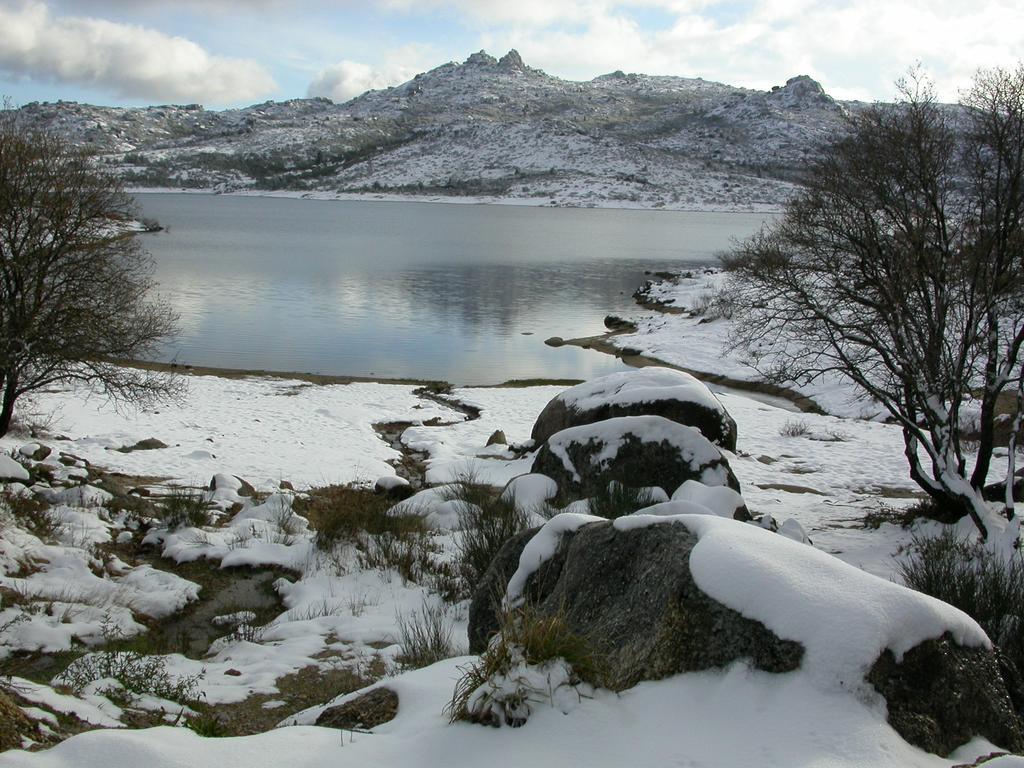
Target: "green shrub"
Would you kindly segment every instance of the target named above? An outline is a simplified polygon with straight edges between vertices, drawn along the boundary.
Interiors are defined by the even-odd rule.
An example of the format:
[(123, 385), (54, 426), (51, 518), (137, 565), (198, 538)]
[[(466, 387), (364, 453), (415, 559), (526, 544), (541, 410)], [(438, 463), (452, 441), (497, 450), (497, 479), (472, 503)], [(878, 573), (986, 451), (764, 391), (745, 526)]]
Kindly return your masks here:
[[(180, 703), (196, 702), (200, 698), (199, 684), (202, 674), (176, 677), (167, 670), (166, 657), (145, 655), (134, 650), (120, 651), (114, 650), (87, 654), (74, 661), (59, 677), (57, 681), (79, 693), (88, 685), (98, 680), (113, 679), (126, 691), (136, 694), (149, 694)], [(117, 696), (118, 690), (112, 689), (110, 694)]]
[(186, 726), (191, 730), (203, 737), (214, 738), (225, 737), (229, 735), (227, 727), (222, 722), (214, 713), (206, 712), (186, 718)]
[(514, 497), (500, 495), (491, 488), (474, 482), (470, 479), (465, 479), (452, 486), (448, 498), (458, 503), (458, 507), (461, 530), (457, 540), (456, 568), (462, 584), (463, 596), (471, 596), (496, 555), (506, 541), (529, 527), (530, 515), (525, 511), (518, 509)]
[(161, 499), (161, 512), (162, 520), (169, 530), (174, 530), (184, 527), (193, 527), (198, 528), (211, 524), (209, 505), (203, 492), (185, 488), (173, 488), (169, 494)]
[(915, 536), (909, 551), (899, 562), (899, 572), (907, 586), (951, 604), (974, 618), (1018, 670), (1024, 674), (1024, 560), (1018, 551), (1007, 560), (981, 544), (968, 541), (949, 529), (936, 536)]
[(312, 490), (308, 501), (296, 502), (296, 509), (307, 518), (315, 532), (315, 541), (318, 548), (325, 552), (332, 552), (338, 543), (364, 544), (367, 536), (377, 536), (389, 534), (399, 537), (423, 530), (422, 521), (412, 515), (391, 516), (386, 513), (393, 503), (384, 496), (376, 494), (369, 489), (348, 485), (335, 485)]
[(615, 481), (611, 481), (589, 499), (590, 512), (594, 515), (608, 519), (613, 519), (633, 513), (657, 502), (652, 491), (646, 488), (636, 488), (627, 486)]
[(452, 640), (452, 627), (448, 620), (448, 609), (442, 604), (429, 604), (425, 601), (419, 610), (407, 615), (400, 613), (396, 616), (399, 632), (399, 644), (402, 650), (397, 659), (404, 669), (418, 669), (457, 655)]

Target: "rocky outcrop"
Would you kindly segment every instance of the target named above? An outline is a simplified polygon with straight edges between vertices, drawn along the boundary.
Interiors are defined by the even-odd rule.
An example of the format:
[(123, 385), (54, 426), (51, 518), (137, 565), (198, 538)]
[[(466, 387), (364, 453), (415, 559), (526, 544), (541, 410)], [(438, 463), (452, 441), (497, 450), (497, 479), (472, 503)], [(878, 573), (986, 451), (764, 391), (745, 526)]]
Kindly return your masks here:
[(661, 367), (649, 367), (641, 369), (614, 373), (567, 389), (547, 404), (535, 422), (531, 436), (537, 445), (544, 443), (549, 437), (564, 429), (622, 416), (657, 415), (684, 425), (695, 427), (710, 441), (732, 452), (736, 449), (737, 432), (735, 422), (710, 390), (696, 378), (683, 372)]
[(537, 453), (531, 471), (546, 475), (556, 481), (563, 501), (591, 496), (601, 492), (612, 481), (631, 487), (659, 487), (671, 494), (687, 480), (696, 480), (708, 486), (728, 486), (738, 491), (739, 484), (723, 454), (695, 428), (682, 425), (659, 416), (631, 416), (610, 419), (563, 430), (550, 437)]

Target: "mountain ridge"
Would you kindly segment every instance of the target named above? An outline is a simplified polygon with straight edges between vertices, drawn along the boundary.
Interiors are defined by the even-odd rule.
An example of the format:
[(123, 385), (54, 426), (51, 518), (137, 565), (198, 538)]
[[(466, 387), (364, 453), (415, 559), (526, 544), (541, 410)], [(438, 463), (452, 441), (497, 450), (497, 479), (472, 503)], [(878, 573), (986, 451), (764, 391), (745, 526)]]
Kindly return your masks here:
[(27, 104), (18, 111), (24, 123), (55, 132), (80, 145), (94, 148), (101, 162), (132, 187), (192, 188), (225, 192), (293, 192), (320, 196), (381, 195), (507, 199), (580, 206), (613, 205), (659, 208), (774, 210), (794, 192), (806, 163), (822, 142), (842, 131), (847, 114), (863, 105), (833, 100), (816, 81), (803, 74), (765, 92), (700, 79), (613, 72), (585, 81), (562, 80), (527, 65), (514, 48), (499, 59), (481, 50), (460, 63), (447, 62), (392, 88), (370, 91), (341, 104), (322, 97), (265, 102), (237, 109), (210, 112), (197, 104), (118, 108), (65, 102)]

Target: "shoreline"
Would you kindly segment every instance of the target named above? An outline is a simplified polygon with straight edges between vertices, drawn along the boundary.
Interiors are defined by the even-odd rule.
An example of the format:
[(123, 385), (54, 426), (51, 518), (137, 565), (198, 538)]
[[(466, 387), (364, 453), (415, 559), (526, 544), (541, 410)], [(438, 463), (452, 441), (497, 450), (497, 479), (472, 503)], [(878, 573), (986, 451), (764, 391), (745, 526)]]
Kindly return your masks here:
[(791, 403), (803, 413), (824, 414), (825, 412), (813, 399), (794, 390), (766, 382), (739, 379), (722, 374), (718, 374), (687, 368), (641, 353), (630, 353), (629, 349), (616, 346), (609, 340), (618, 335), (634, 332), (635, 327), (610, 331), (599, 335), (562, 340), (562, 345), (570, 345), (598, 352), (619, 358), (624, 364), (634, 368), (655, 367), (663, 367), (683, 372), (692, 375), (706, 385), (712, 384), (747, 393), (765, 395), (786, 400)]
[(615, 201), (599, 200), (583, 202), (559, 200), (549, 196), (524, 198), (514, 197), (442, 195), (425, 195), (376, 192), (358, 192), (344, 193), (323, 191), (277, 190), (241, 190), (221, 191), (211, 188), (199, 188), (125, 187), (125, 192), (131, 195), (162, 194), (203, 195), (238, 197), (251, 197), (336, 202), (418, 203), (444, 205), (486, 205), (541, 208), (557, 208), (579, 210), (630, 210), (655, 212), (778, 215), (782, 213), (783, 206), (775, 203), (701, 206), (646, 205), (627, 201)]
[(511, 379), (495, 384), (478, 385), (454, 384), (446, 380), (423, 378), (393, 378), (374, 376), (362, 376), (319, 374), (304, 372), (257, 369), (242, 369), (126, 359), (110, 360), (116, 365), (149, 371), (171, 373), (189, 376), (211, 376), (227, 379), (259, 378), (301, 381), (318, 386), (345, 385), (356, 383), (373, 383), (403, 386), (416, 386), (442, 390), (453, 388), (487, 389), (561, 385), (570, 386), (581, 383), (583, 379)]

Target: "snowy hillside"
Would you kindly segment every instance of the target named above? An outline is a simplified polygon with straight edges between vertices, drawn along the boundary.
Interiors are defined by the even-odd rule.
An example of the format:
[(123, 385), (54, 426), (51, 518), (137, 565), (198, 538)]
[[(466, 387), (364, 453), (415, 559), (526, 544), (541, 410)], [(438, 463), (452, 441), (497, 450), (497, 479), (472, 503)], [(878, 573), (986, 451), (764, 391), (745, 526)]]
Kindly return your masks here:
[(815, 145), (842, 129), (843, 114), (859, 105), (837, 103), (807, 76), (795, 77), (766, 93), (695, 79), (614, 72), (587, 82), (564, 81), (527, 66), (514, 50), (498, 60), (481, 51), (461, 63), (447, 63), (394, 88), (369, 92), (342, 105), (320, 98), (267, 103), (221, 112), (205, 111), (200, 105), (108, 108), (65, 102), (26, 105), (20, 110), (27, 123), (50, 129), (92, 148), (133, 187), (314, 192), (323, 195), (382, 194), (485, 197), (561, 204), (765, 210), (777, 207), (788, 197)]

